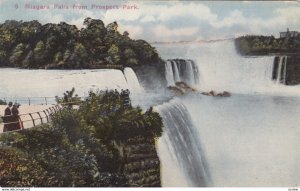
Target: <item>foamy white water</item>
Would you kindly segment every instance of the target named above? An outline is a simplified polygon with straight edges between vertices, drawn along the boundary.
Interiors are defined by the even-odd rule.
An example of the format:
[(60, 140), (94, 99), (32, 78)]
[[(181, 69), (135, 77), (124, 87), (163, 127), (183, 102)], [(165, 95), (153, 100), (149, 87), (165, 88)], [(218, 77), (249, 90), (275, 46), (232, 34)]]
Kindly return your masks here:
[(128, 85), (130, 90), (132, 91), (130, 92), (138, 93), (142, 93), (143, 91), (143, 87), (141, 86), (135, 73), (132, 69), (133, 68), (126, 67), (124, 70), (125, 79), (126, 79)]
[(180, 82), (181, 80), (179, 74), (178, 66), (176, 62), (172, 61), (172, 63), (174, 71), (174, 81), (176, 82)]
[[(162, 164), (162, 186), (173, 186), (175, 181), (177, 186), (200, 186), (196, 183), (203, 180), (203, 165), (207, 169), (212, 186), (231, 187), (298, 187), (300, 183), (300, 164), (299, 160), (300, 156), (300, 130), (299, 126), (300, 120), (300, 86), (286, 86), (272, 80), (273, 61), (274, 57), (270, 56), (258, 57), (243, 57), (237, 54), (233, 41), (223, 41), (225, 42), (181, 45), (161, 45), (157, 47), (165, 59), (179, 58), (195, 60), (198, 67), (199, 77), (198, 90), (205, 91), (228, 91), (234, 94), (230, 98), (212, 97), (201, 95), (187, 95), (179, 99), (173, 100), (157, 107), (163, 118), (165, 129), (163, 136), (160, 140), (158, 149)], [(174, 177), (172, 181), (163, 178), (171, 176), (176, 170), (165, 168), (168, 163), (176, 164), (174, 168), (182, 174), (180, 178)], [(196, 140), (197, 146), (191, 146), (191, 140)], [(200, 167), (198, 160), (202, 161), (203, 157), (205, 162)], [(183, 145), (188, 145), (188, 149), (180, 149)], [(194, 131), (193, 135), (186, 132), (190, 129)], [(201, 186), (211, 185), (202, 182)], [(196, 169), (187, 168), (190, 166)], [(200, 150), (196, 148), (198, 145)]]
[(199, 77), (199, 82), (196, 88), (201, 91), (209, 91), (213, 90), (218, 92), (227, 91), (234, 93), (251, 94), (260, 94), (279, 95), (296, 96), (300, 95), (300, 86), (286, 86), (275, 81), (272, 81), (272, 74), (274, 57), (272, 56), (246, 57), (240, 56), (235, 49), (234, 41), (230, 40), (226, 41), (209, 43), (201, 43), (178, 45), (158, 45), (157, 49), (162, 53), (162, 57), (166, 59), (175, 58), (191, 59), (194, 60), (198, 67)]
[(300, 130), (299, 126), (300, 120), (300, 98), (275, 97), (263, 96), (237, 96), (223, 99), (203, 96), (199, 97), (188, 97), (184, 99), (184, 103), (191, 115), (194, 123), (199, 134), (199, 138), (202, 142), (214, 186), (231, 187), (231, 186), (240, 187), (256, 186), (261, 187), (278, 187), (282, 186), (287, 187), (298, 187), (300, 184), (300, 151), (300, 138), (299, 140)]
[(35, 70), (13, 69), (0, 69), (0, 97), (14, 98), (15, 97), (41, 97), (61, 96), (65, 91), (69, 90), (73, 87), (75, 87), (75, 92), (80, 96), (86, 96), (89, 90), (122, 89), (128, 89), (133, 92), (138, 92), (142, 90), (132, 69), (128, 68), (124, 71), (127, 75), (127, 81), (122, 71), (113, 69), (97, 70)]
[(172, 63), (171, 61), (167, 61), (165, 67), (165, 73), (167, 84), (167, 86), (174, 86), (175, 84), (175, 82), (173, 74)]

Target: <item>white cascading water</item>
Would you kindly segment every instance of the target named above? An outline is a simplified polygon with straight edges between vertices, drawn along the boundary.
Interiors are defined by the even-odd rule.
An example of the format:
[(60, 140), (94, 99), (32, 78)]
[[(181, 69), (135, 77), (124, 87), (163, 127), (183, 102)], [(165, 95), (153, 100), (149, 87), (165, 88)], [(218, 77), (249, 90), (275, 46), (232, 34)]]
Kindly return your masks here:
[(195, 78), (194, 73), (193, 64), (191, 60), (187, 60), (186, 63), (186, 68), (187, 66), (185, 77), (186, 75), (187, 81), (187, 82), (190, 86), (194, 86), (195, 84)]
[[(180, 167), (180, 169), (172, 169), (171, 171), (163, 172), (161, 176), (163, 182), (172, 182), (174, 179), (174, 172), (183, 171), (185, 178), (181, 178), (180, 182), (176, 183), (180, 185), (185, 184), (189, 186), (211, 186), (211, 181), (209, 172), (207, 168), (207, 163), (200, 139), (199, 139), (195, 128), (188, 111), (178, 98), (173, 100), (172, 99), (169, 103), (165, 103), (157, 107), (156, 108), (160, 114), (163, 119), (165, 129), (163, 138), (160, 141), (168, 145), (167, 150), (163, 150), (161, 146), (159, 153), (172, 153), (172, 158), (177, 159), (171, 163), (175, 164), (172, 168)], [(161, 160), (164, 156), (160, 156)]]
[(284, 60), (285, 60), (284, 64), (283, 75), (283, 81), (282, 81), (284, 85), (286, 83), (286, 79), (287, 67), (287, 56), (285, 56)]
[(282, 56), (281, 56), (278, 64), (278, 68), (276, 82), (278, 85), (281, 81), (281, 73), (284, 61), (284, 57)]
[(137, 77), (135, 73), (132, 68), (126, 67), (124, 70), (124, 74), (128, 85), (131, 92), (138, 93), (142, 93), (143, 91), (143, 89), (139, 82)]
[(174, 73), (174, 81), (176, 82), (180, 82), (181, 81), (180, 77), (177, 63), (175, 61), (171, 61), (173, 65)]
[[(48, 97), (61, 96), (65, 91), (69, 90), (73, 87), (75, 87), (75, 93), (81, 96), (87, 96), (88, 90), (103, 90), (118, 89), (119, 91), (122, 89), (128, 89), (134, 93), (139, 93), (143, 91), (134, 72), (131, 68), (125, 68), (124, 73), (120, 70), (109, 69), (99, 70), (35, 70), (13, 69), (6, 68), (8, 69), (0, 69), (0, 92), (1, 98), (6, 98), (11, 100), (15, 100), (21, 97)], [(25, 103), (29, 103), (27, 101), (25, 99)]]
[(175, 84), (173, 72), (172, 66), (172, 62), (168, 60), (165, 65), (165, 73), (167, 84), (167, 86), (174, 86)]
[(279, 59), (277, 71), (276, 82), (276, 84), (280, 84), (281, 83), (285, 84), (286, 80), (286, 74), (287, 60), (287, 56), (280, 56)]
[(182, 82), (182, 81), (186, 83), (190, 86), (194, 87), (198, 82), (198, 73), (197, 66), (190, 60), (167, 60), (165, 66), (165, 76), (167, 83), (168, 86), (174, 86), (175, 84), (175, 82)]
[[(300, 131), (299, 125), (300, 121), (300, 86), (286, 86), (272, 81), (273, 56), (255, 57), (244, 57), (237, 54), (232, 40), (223, 42), (176, 46), (180, 50), (172, 51), (182, 54), (172, 55), (176, 58), (193, 59), (199, 68), (199, 77), (198, 90), (205, 91), (228, 91), (234, 94), (230, 97), (226, 98), (206, 96), (198, 94), (193, 94), (174, 99), (155, 108), (162, 115), (164, 126), (164, 132), (158, 143), (158, 150), (162, 166), (162, 185), (167, 187), (174, 186), (198, 186), (245, 187), (252, 186), (298, 187), (300, 183), (300, 166), (299, 157), (300, 143), (299, 139)], [(169, 57), (163, 58), (172, 58), (169, 53), (170, 47), (162, 46), (157, 49)], [(207, 185), (205, 179), (209, 180)]]
[(235, 48), (233, 41), (225, 41), (227, 42), (213, 43), (208, 43), (198, 47), (192, 46), (190, 49), (189, 56), (197, 58), (194, 58), (196, 63), (200, 69), (200, 76), (198, 88), (204, 91), (209, 91), (213, 90), (218, 92), (223, 91), (227, 91), (237, 93), (250, 93), (263, 92), (267, 88), (273, 86), (272, 75), (273, 62), (274, 58), (273, 56), (256, 57), (243, 57), (237, 54)]
[(245, 57), (238, 54), (235, 48), (234, 41), (227, 41), (212, 43), (207, 43), (192, 45), (187, 48), (189, 50), (185, 56), (195, 61), (199, 69), (199, 81), (197, 89), (201, 91), (209, 91), (213, 90), (217, 92), (228, 91), (232, 93), (253, 94), (261, 93), (259, 94), (282, 95), (293, 95), (297, 96), (299, 93), (299, 86), (287, 86), (277, 83), (272, 80), (272, 75), (274, 56), (269, 56)]

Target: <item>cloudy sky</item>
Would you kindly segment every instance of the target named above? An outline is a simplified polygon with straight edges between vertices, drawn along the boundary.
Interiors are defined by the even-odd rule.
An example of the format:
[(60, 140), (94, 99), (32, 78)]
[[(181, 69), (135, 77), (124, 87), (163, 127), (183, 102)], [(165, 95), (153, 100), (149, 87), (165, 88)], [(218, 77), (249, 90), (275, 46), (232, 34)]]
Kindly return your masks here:
[[(263, 2), (243, 1), (153, 1), (149, 0), (145, 1), (96, 0), (78, 0), (74, 1), (70, 0), (0, 0), (0, 23), (11, 19), (27, 21), (30, 20), (38, 20), (44, 24), (49, 22), (56, 23), (63, 21), (68, 23), (77, 25), (79, 28), (83, 27), (82, 23), (85, 17), (89, 17), (103, 20), (107, 24), (114, 21), (118, 21), (121, 31), (127, 30), (132, 38), (138, 39), (140, 38), (145, 39), (151, 42), (158, 41), (177, 41), (208, 40), (230, 38), (246, 34), (256, 34), (273, 35), (277, 37), (279, 32), (286, 30), (287, 26), (291, 30), (296, 30), (300, 31), (300, 1)], [(119, 9), (108, 10), (104, 10), (102, 6), (109, 6)], [(36, 6), (46, 8), (37, 11)], [(63, 9), (58, 9), (58, 5), (63, 7)], [(94, 6), (98, 6), (97, 10)], [(129, 7), (133, 9), (126, 9)]]

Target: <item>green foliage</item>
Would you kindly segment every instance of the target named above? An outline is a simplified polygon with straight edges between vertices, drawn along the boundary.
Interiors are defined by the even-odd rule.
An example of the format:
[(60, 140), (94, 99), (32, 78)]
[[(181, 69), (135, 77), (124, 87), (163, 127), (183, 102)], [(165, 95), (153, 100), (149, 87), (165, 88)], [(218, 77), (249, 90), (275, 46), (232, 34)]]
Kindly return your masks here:
[(17, 45), (13, 51), (12, 55), (11, 55), (9, 60), (10, 60), (11, 63), (15, 66), (20, 66), (21, 60), (24, 53), (24, 51), (25, 47), (23, 43), (21, 43)]
[(85, 28), (78, 30), (75, 25), (70, 25), (64, 22), (57, 24), (50, 23), (42, 25), (36, 20), (28, 22), (10, 20), (0, 25), (0, 66), (31, 68), (45, 68), (74, 69), (89, 68), (98, 65), (117, 64), (121, 66), (140, 65), (148, 65), (162, 62), (153, 46), (142, 40), (133, 40), (129, 38), (129, 34), (126, 30), (122, 35), (118, 31), (118, 23), (114, 22), (105, 26), (102, 20), (87, 18), (83, 21)]
[(46, 53), (45, 50), (45, 46), (43, 41), (39, 41), (36, 45), (33, 52), (34, 53), (34, 57), (36, 64), (41, 63), (43, 63), (45, 60), (46, 55), (44, 54)]
[(118, 64), (120, 61), (120, 52), (118, 47), (114, 44), (112, 44), (108, 51), (108, 56), (109, 56), (108, 58), (110, 63), (113, 64)]
[(58, 96), (54, 97), (56, 98), (56, 102), (63, 105), (66, 105), (70, 107), (74, 105), (78, 105), (80, 102), (81, 101), (77, 94), (75, 94), (75, 88), (73, 87), (70, 91), (66, 91), (63, 96), (64, 97), (60, 98)]
[(7, 105), (7, 102), (4, 100), (0, 99), (0, 105)]
[[(116, 90), (96, 93), (90, 92), (88, 98), (75, 109), (71, 107), (66, 107), (52, 116), (52, 123), (33, 128), (15, 132), (6, 133), (0, 135), (0, 186), (39, 187), (43, 186), (50, 187), (67, 187), (74, 186), (78, 187), (123, 186), (128, 186), (128, 180), (125, 175), (123, 169), (124, 162), (120, 153), (115, 144), (121, 144), (135, 140), (152, 140), (156, 137), (161, 136), (162, 128), (162, 120), (158, 114), (150, 109), (144, 113), (140, 108), (124, 107), (122, 104), (122, 99), (120, 95)], [(74, 89), (65, 93), (68, 99), (74, 99)]]
[(51, 176), (49, 176), (38, 163), (36, 160), (30, 158), (29, 156), (17, 149), (8, 147), (1, 147), (0, 150), (0, 185), (4, 187), (23, 187), (40, 186), (51, 185)]
[(277, 39), (272, 36), (261, 36), (250, 35), (246, 36), (243, 36), (236, 39), (235, 40), (235, 44), (237, 49), (241, 54), (246, 55), (263, 55), (271, 53), (292, 53), (299, 52), (300, 48), (300, 36), (295, 37), (291, 38), (289, 37), (283, 38), (279, 38)]

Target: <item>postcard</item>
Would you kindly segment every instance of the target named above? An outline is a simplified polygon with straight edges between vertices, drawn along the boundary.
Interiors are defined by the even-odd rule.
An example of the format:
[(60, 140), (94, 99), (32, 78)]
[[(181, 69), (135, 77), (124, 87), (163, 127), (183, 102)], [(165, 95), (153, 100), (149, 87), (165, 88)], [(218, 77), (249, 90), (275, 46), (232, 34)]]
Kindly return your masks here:
[(8, 189), (17, 187), (26, 188), (57, 188), (142, 187), (258, 188), (286, 188), (297, 191), (300, 183), (300, 117), (300, 1), (175, 1), (93, 0), (0, 0), (0, 186)]

